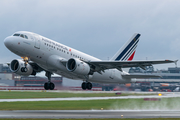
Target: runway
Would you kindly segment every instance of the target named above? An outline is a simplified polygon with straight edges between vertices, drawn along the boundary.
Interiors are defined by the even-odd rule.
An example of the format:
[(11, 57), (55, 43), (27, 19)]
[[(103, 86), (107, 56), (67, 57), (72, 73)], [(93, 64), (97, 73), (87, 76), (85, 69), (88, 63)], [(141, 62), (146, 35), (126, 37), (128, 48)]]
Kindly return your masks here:
[(180, 118), (180, 111), (130, 111), (106, 110), (15, 110), (13, 111), (0, 111), (0, 118)]

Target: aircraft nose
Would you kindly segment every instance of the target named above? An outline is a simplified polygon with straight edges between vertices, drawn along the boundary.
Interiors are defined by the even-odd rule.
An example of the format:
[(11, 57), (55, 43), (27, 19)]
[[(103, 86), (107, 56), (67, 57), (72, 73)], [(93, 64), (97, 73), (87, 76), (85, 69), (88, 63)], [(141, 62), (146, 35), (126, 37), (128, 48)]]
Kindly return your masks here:
[(12, 43), (11, 44), (11, 40), (10, 37), (8, 37), (4, 39), (4, 45), (8, 48), (10, 48)]

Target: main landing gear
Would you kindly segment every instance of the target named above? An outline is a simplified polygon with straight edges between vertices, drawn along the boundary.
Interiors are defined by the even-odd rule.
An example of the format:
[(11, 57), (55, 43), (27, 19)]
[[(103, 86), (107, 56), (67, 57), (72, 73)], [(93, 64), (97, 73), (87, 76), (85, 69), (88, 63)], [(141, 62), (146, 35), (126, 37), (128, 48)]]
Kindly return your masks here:
[(51, 82), (51, 77), (52, 73), (48, 72), (47, 71), (45, 75), (46, 75), (47, 78), (48, 76), (48, 83), (47, 81), (44, 85), (44, 89), (46, 90), (50, 90), (48, 89), (53, 90), (54, 90), (55, 86), (54, 83)]
[(83, 90), (87, 90), (85, 89), (91, 90), (92, 88), (92, 83), (88, 82), (83, 82), (81, 86)]

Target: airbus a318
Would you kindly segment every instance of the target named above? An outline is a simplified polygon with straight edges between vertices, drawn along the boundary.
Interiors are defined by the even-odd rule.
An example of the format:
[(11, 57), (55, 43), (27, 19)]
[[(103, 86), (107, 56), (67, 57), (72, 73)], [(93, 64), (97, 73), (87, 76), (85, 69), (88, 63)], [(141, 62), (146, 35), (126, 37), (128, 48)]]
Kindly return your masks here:
[(53, 90), (55, 87), (54, 83), (51, 82), (51, 75), (54, 73), (58, 74), (67, 78), (80, 80), (84, 80), (83, 81), (81, 86), (83, 90), (92, 90), (92, 82), (103, 83), (115, 83), (120, 84), (133, 82), (132, 81), (133, 78), (143, 78), (158, 77), (151, 75), (132, 75), (122, 70), (122, 68), (136, 67), (140, 67), (144, 69), (146, 66), (150, 66), (154, 64), (159, 64), (177, 62), (170, 60), (138, 61), (131, 61), (133, 58), (140, 38), (140, 34), (136, 33), (131, 37), (113, 57), (109, 60), (104, 61), (89, 55), (67, 46), (47, 38), (37, 34), (30, 32), (24, 31), (20, 31), (15, 33), (12, 35), (7, 37), (4, 41), (5, 46), (12, 52), (21, 57), (23, 59), (15, 59), (10, 62), (9, 66), (11, 71), (17, 74), (26, 76), (31, 75), (37, 75), (35, 74), (44, 70), (49, 81), (44, 84), (44, 87), (47, 91), (48, 89)]

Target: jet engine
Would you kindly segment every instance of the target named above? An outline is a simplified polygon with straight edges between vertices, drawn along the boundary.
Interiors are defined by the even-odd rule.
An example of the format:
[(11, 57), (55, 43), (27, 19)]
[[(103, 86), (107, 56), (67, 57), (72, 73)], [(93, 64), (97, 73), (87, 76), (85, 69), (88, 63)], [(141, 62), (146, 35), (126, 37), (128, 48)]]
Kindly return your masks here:
[(29, 64), (26, 65), (26, 68), (25, 66), (25, 62), (24, 61), (19, 59), (17, 59), (13, 60), (10, 64), (10, 66), (9, 66), (11, 71), (14, 73), (21, 75), (25, 75), (26, 76), (30, 75), (34, 75), (33, 67)]
[(88, 75), (90, 72), (90, 66), (86, 63), (78, 59), (70, 58), (72, 59), (69, 59), (66, 65), (67, 70), (74, 73), (82, 75)]

